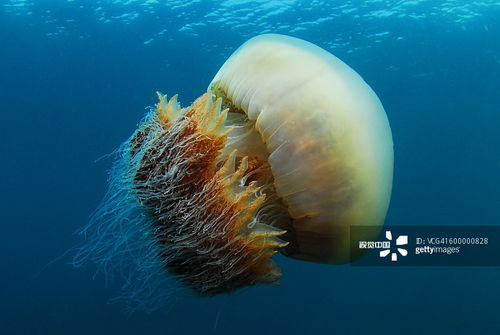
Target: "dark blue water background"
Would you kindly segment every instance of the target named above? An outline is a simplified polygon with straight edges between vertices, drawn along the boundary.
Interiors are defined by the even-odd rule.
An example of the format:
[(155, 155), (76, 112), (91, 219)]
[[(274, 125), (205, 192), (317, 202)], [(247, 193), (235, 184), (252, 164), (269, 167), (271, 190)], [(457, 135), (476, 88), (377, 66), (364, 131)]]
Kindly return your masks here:
[[(188, 2), (180, 9), (157, 5), (143, 6), (137, 0), (126, 6), (117, 1), (47, 1), (20, 8), (9, 6), (23, 1), (8, 1), (0, 7), (0, 265), (0, 334), (291, 334), (492, 334), (500, 332), (500, 268), (433, 267), (429, 268), (326, 266), (275, 257), (283, 270), (282, 286), (255, 286), (225, 297), (201, 298), (175, 293), (165, 309), (149, 314), (138, 312), (128, 317), (121, 304), (106, 303), (119, 292), (119, 282), (105, 286), (102, 274), (92, 280), (93, 267), (73, 269), (66, 258), (41, 268), (79, 242), (74, 232), (85, 223), (105, 192), (109, 159), (96, 160), (113, 150), (130, 135), (159, 90), (170, 95), (178, 93), (182, 105), (187, 105), (205, 90), (213, 75), (233, 50), (250, 37), (269, 30), (304, 38), (329, 50), (357, 70), (376, 91), (384, 105), (392, 127), (395, 146), (395, 174), (393, 195), (387, 223), (402, 225), (487, 225), (500, 223), (500, 7), (493, 1), (478, 2), (475, 17), (460, 19), (460, 9), (446, 14), (431, 1), (420, 1), (407, 10), (416, 15), (373, 15), (374, 10), (387, 10), (405, 1), (380, 1), (370, 6), (344, 0), (354, 11), (344, 13), (327, 2), (308, 7), (301, 1), (289, 1), (280, 14), (247, 18), (234, 12), (263, 3), (250, 1), (219, 8), (215, 1)], [(208, 21), (215, 10), (217, 15), (230, 12), (238, 21), (179, 29), (187, 23)], [(119, 16), (128, 10), (141, 14), (129, 22), (118, 18), (105, 22), (102, 12), (108, 17)], [(292, 31), (298, 23), (325, 17), (330, 20), (304, 26), (308, 29)], [(449, 2), (470, 7), (474, 1)]]

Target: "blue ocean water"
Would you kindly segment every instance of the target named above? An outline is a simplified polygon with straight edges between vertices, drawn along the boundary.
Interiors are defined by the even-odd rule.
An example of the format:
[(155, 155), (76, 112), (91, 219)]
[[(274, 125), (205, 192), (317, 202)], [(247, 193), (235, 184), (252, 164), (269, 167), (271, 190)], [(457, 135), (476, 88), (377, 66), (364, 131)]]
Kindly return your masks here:
[(108, 282), (91, 266), (75, 269), (68, 265), (70, 258), (59, 257), (80, 241), (75, 232), (84, 225), (104, 194), (111, 160), (107, 155), (131, 134), (149, 106), (156, 103), (155, 91), (178, 95), (185, 107), (204, 91), (219, 67), (235, 48), (252, 36), (271, 32), (291, 35), (308, 40), (333, 53), (358, 71), (378, 94), (389, 116), (395, 144), (395, 170), (393, 194), (386, 223), (398, 225), (491, 225), (500, 223), (500, 5), (499, 1), (427, 0), (320, 1), (284, 0), (163, 1), (149, 0), (52, 1), (6, 0), (0, 3), (0, 110), (2, 114), (0, 137), (1, 162), (0, 247), (2, 266), (0, 278), (0, 334), (253, 334), (257, 333), (316, 334), (499, 334), (500, 269), (496, 267), (370, 267), (332, 266), (301, 262), (275, 256), (284, 274), (280, 285), (256, 286), (228, 295), (211, 298), (195, 297), (185, 292), (173, 292), (166, 307), (150, 314), (139, 312), (127, 316), (123, 304), (108, 304), (120, 291), (120, 282)]

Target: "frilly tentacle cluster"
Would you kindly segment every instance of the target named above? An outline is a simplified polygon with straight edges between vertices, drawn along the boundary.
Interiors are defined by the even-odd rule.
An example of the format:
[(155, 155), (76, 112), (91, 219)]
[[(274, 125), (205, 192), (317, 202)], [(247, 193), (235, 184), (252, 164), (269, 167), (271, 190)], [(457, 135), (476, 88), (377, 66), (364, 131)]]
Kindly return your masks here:
[[(267, 163), (252, 157), (241, 156), (237, 149), (225, 150), (231, 127), (225, 124), (228, 110), (221, 110), (221, 99), (214, 100), (212, 93), (205, 93), (189, 107), (181, 108), (175, 96), (168, 101), (165, 95), (158, 94), (160, 101), (119, 151), (119, 161), (112, 172), (108, 194), (84, 232), (89, 240), (75, 259), (75, 265), (89, 259), (99, 264), (106, 273), (116, 270), (125, 276), (129, 284), (126, 289), (135, 291), (130, 297), (142, 296), (145, 301), (157, 294), (158, 284), (148, 286), (147, 280), (159, 282), (159, 268), (172, 273), (183, 283), (203, 295), (213, 295), (260, 283), (274, 283), (281, 277), (280, 270), (270, 258), (287, 243), (278, 238), (286, 232), (270, 224), (275, 212), (275, 195), (266, 196), (266, 190), (272, 187), (266, 175)], [(123, 254), (138, 254), (133, 261), (124, 261)]]
[(214, 294), (231, 291), (249, 285), (275, 282), (280, 276), (280, 270), (271, 259), (278, 249), (288, 244), (276, 237), (285, 234), (283, 230), (258, 222), (257, 214), (263, 207), (266, 197), (256, 180), (245, 178), (250, 172), (249, 157), (238, 157), (236, 148), (225, 158), (221, 153), (231, 129), (224, 126), (228, 109), (221, 110), (221, 98), (214, 102), (211, 93), (206, 93), (185, 109), (181, 109), (174, 96), (168, 103), (165, 96), (159, 95), (160, 101), (156, 107), (157, 114), (142, 126), (131, 140), (132, 159), (140, 162), (133, 181), (139, 200), (147, 209), (152, 218), (157, 241), (162, 246), (160, 255), (169, 271), (177, 275), (183, 283), (203, 294)]

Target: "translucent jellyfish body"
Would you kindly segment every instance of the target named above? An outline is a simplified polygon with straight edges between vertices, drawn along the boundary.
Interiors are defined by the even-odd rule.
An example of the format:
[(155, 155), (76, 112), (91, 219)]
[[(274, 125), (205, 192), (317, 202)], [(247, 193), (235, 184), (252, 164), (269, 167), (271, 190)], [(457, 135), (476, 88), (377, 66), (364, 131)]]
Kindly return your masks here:
[(118, 152), (119, 158), (112, 171), (107, 195), (84, 231), (88, 239), (75, 257), (75, 265), (91, 259), (106, 272), (126, 273), (128, 298), (149, 302), (160, 295), (157, 291), (168, 271), (185, 285), (204, 295), (213, 295), (260, 283), (274, 283), (282, 274), (271, 257), (278, 252), (295, 259), (332, 264), (349, 263), (349, 228), (353, 225), (383, 225), (388, 207), (392, 184), (393, 152), (391, 132), (385, 112), (377, 96), (356, 72), (333, 55), (314, 45), (299, 39), (280, 35), (261, 35), (246, 42), (226, 61), (214, 78), (207, 91), (189, 107), (181, 108), (175, 96), (169, 100), (160, 94), (158, 103)]

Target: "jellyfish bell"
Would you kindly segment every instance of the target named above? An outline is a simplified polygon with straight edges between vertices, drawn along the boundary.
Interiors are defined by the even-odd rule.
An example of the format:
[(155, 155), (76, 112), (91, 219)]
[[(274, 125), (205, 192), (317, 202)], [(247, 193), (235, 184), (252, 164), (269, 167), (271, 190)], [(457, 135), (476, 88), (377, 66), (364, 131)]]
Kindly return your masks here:
[(288, 248), (290, 257), (322, 263), (345, 263), (350, 260), (349, 245), (349, 226), (354, 225), (382, 225), (388, 208), (392, 184), (393, 152), (391, 131), (382, 105), (374, 92), (355, 71), (336, 57), (315, 45), (299, 39), (281, 35), (269, 34), (253, 38), (240, 47), (225, 63), (216, 75), (209, 88), (216, 96), (221, 96), (226, 105), (244, 112), (265, 144), (269, 164), (273, 175), (276, 194), (282, 199), (292, 220), (291, 226), (293, 242)]
[(274, 283), (281, 277), (281, 271), (271, 258), (278, 252), (293, 258), (307, 261), (334, 264), (349, 262), (349, 227), (353, 225), (383, 225), (391, 193), (393, 156), (391, 132), (383, 107), (375, 94), (357, 73), (337, 58), (317, 46), (296, 38), (273, 34), (255, 37), (244, 44), (225, 62), (210, 84), (207, 91), (190, 106), (182, 109), (175, 96), (170, 99), (159, 93), (159, 101), (134, 133), (118, 150), (118, 159), (111, 173), (108, 193), (89, 223), (83, 231), (88, 238), (73, 260), (77, 266), (89, 260), (99, 264), (104, 272), (114, 271), (125, 276), (130, 300), (154, 303), (167, 271), (184, 284), (202, 295), (214, 295), (261, 283)]

